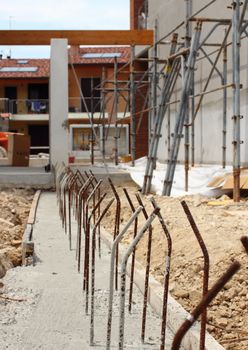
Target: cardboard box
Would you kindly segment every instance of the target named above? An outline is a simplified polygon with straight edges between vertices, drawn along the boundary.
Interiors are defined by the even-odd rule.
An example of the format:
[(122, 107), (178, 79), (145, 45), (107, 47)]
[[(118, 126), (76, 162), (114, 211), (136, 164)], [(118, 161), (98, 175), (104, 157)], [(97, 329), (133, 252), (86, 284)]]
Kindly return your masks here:
[(30, 136), (21, 134), (9, 134), (8, 143), (8, 155), (9, 163), (13, 166), (29, 166), (30, 143)]

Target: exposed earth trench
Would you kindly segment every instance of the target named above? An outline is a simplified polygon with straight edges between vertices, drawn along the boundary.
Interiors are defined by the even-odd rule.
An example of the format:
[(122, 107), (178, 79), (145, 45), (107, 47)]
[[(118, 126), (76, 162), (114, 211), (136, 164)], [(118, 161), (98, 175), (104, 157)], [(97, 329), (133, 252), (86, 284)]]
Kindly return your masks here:
[[(242, 265), (241, 269), (212, 303), (208, 310), (208, 330), (227, 350), (243, 350), (248, 349), (248, 332), (247, 328), (248, 320), (248, 256), (244, 253), (240, 240), (241, 236), (247, 234), (248, 202), (244, 198), (240, 205), (234, 205), (224, 197), (220, 206), (209, 205), (209, 199), (196, 195), (177, 199), (165, 197), (155, 196), (173, 240), (173, 249), (170, 279), (170, 294), (189, 311), (200, 301), (203, 271), (203, 260), (201, 251), (180, 203), (182, 199), (186, 200), (207, 246), (210, 258), (210, 276), (209, 285), (211, 286), (223, 273), (233, 260), (237, 259)], [(14, 190), (1, 191), (0, 208), (0, 278), (4, 276), (7, 269), (17, 266), (21, 263), (21, 239), (29, 212), (32, 199), (34, 194), (33, 190)], [(166, 243), (159, 221), (155, 220), (153, 226), (153, 234), (151, 272), (159, 282), (163, 282), (166, 251)], [(137, 189), (132, 183), (126, 183), (116, 187), (121, 200), (121, 224), (125, 224), (131, 215), (131, 211), (123, 191), (126, 186), (136, 208), (138, 204), (134, 195)], [(139, 243), (136, 256), (139, 261), (145, 265), (146, 259), (147, 242), (146, 234), (144, 239)], [(113, 233), (115, 213), (115, 205), (109, 211), (103, 224), (109, 232)], [(148, 197), (141, 196), (149, 213), (152, 209)], [(124, 245), (128, 243), (133, 234), (132, 227), (123, 240)], [(139, 215), (139, 228), (144, 221), (143, 215)], [(108, 189), (108, 198), (113, 195)]]
[[(155, 196), (156, 201), (161, 209), (161, 213), (171, 234), (173, 247), (170, 277), (170, 294), (188, 311), (192, 310), (201, 299), (203, 278), (203, 257), (198, 243), (179, 201), (185, 200), (189, 207), (209, 252), (210, 262), (210, 268), (209, 287), (222, 275), (233, 261), (237, 260), (242, 264), (242, 268), (217, 296), (208, 308), (208, 320), (207, 329), (226, 350), (248, 350), (248, 256), (244, 251), (240, 241), (240, 237), (247, 234), (248, 204), (247, 199), (243, 199), (239, 205), (234, 205), (226, 195), (219, 200), (219, 205), (214, 205), (216, 198), (211, 199), (198, 195), (175, 198)], [(158, 281), (163, 283), (165, 267), (166, 245), (165, 237), (158, 219), (153, 222), (153, 234), (151, 260), (151, 272)], [(131, 210), (123, 191), (122, 187), (116, 187), (121, 201), (121, 224), (125, 223), (131, 215)], [(147, 235), (138, 244), (136, 255), (137, 260), (146, 265)], [(108, 212), (104, 225), (109, 232), (113, 232), (115, 207)], [(127, 189), (135, 207), (137, 208), (138, 203), (135, 197), (136, 187), (127, 183)], [(150, 214), (152, 209), (148, 196), (141, 196)], [(128, 232), (122, 242), (127, 244), (133, 235), (133, 227)], [(139, 215), (139, 228), (144, 222), (144, 217)]]
[(10, 190), (5, 190), (0, 192), (0, 279), (4, 276), (9, 268), (15, 267), (21, 264), (22, 258), (22, 246), (21, 248), (22, 238), (29, 213), (34, 193), (32, 189), (28, 190), (20, 189), (12, 189)]

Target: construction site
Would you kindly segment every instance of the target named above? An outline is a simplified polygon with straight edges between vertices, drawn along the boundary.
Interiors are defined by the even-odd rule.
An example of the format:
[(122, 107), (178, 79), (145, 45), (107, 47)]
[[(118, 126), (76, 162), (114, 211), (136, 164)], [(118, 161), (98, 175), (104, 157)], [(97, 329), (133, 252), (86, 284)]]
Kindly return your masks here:
[(248, 123), (246, 118), (248, 102), (248, 1), (211, 0), (129, 0), (130, 30), (0, 30), (0, 46), (50, 46), (50, 58), (0, 57), (0, 335), (0, 348), (12, 350), (42, 349), (46, 350), (75, 349), (244, 350), (248, 350), (248, 170)]

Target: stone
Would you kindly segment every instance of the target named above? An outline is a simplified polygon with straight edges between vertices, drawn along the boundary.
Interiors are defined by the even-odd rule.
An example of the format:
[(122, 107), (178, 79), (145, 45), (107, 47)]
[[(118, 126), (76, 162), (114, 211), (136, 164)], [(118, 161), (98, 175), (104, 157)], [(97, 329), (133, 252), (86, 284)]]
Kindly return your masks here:
[(228, 322), (226, 318), (217, 318), (216, 320), (218, 325), (222, 327), (226, 327), (228, 323)]
[(189, 297), (189, 293), (186, 291), (182, 289), (178, 289), (174, 291), (174, 295), (179, 298), (187, 298)]

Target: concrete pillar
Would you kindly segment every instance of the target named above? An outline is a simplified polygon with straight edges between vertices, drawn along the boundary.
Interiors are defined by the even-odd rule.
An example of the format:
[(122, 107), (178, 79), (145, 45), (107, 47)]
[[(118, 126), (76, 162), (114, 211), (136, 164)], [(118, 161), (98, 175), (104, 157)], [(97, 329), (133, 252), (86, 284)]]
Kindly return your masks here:
[(67, 49), (68, 43), (67, 39), (51, 39), (50, 80), (50, 87), (49, 91), (50, 97), (50, 114), (49, 127), (50, 149), (50, 160), (52, 167), (57, 163), (64, 162), (67, 166), (68, 162), (68, 129), (66, 128), (68, 119), (68, 53)]

